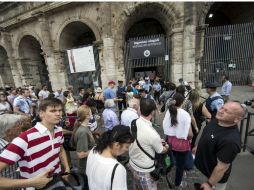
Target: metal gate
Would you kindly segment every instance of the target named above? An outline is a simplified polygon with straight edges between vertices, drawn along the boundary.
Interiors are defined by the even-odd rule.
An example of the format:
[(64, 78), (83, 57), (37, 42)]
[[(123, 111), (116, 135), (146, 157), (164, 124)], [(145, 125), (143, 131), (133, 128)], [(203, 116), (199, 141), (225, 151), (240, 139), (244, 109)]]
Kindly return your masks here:
[[(97, 47), (93, 45), (93, 47), (94, 57), (96, 70), (95, 71), (83, 72), (75, 73), (71, 73), (69, 65), (67, 51), (64, 52), (64, 60), (66, 68), (67, 76), (69, 85), (72, 85), (74, 89), (74, 92), (78, 93), (78, 89), (79, 87), (90, 88), (94, 88), (97, 86), (101, 86), (101, 72), (99, 60), (99, 53)], [(83, 45), (82, 47), (84, 47)]]
[[(170, 58), (169, 39), (164, 36), (163, 34), (158, 34), (160, 35), (143, 36), (143, 37), (132, 38), (125, 42), (124, 51), (124, 64), (126, 81), (129, 81), (134, 75), (134, 69), (137, 68), (148, 68), (161, 66), (164, 67), (163, 71), (165, 72), (163, 73), (159, 73), (164, 75), (164, 77), (163, 78), (167, 80), (170, 76)], [(151, 38), (158, 37), (164, 37), (165, 39), (165, 43), (166, 55), (162, 57), (155, 57), (140, 59), (130, 59), (130, 45), (129, 40), (140, 40), (146, 38)]]
[(251, 80), (253, 80), (253, 64), (254, 51), (254, 23), (246, 23), (244, 24), (229, 25), (225, 26), (211, 27), (206, 28), (205, 32), (204, 41), (204, 54), (201, 60), (200, 69), (200, 80), (202, 81), (203, 85), (207, 82), (220, 82), (221, 75), (225, 74), (229, 76), (229, 80), (235, 85), (243, 85), (250, 84)]

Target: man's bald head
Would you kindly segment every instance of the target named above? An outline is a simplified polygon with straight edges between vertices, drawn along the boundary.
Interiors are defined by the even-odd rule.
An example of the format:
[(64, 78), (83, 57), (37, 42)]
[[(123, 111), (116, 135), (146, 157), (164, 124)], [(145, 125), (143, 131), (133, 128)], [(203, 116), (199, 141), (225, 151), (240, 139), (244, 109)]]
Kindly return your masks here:
[(234, 111), (236, 115), (238, 115), (243, 118), (244, 118), (245, 114), (246, 114), (247, 110), (246, 106), (241, 104), (238, 102), (229, 102), (225, 104), (230, 104), (231, 107), (232, 105), (232, 110)]
[(216, 117), (218, 120), (220, 125), (223, 126), (228, 127), (233, 126), (239, 123), (244, 117), (246, 112), (246, 108), (241, 105), (240, 103), (236, 102), (228, 102), (222, 106), (218, 111), (216, 115)]

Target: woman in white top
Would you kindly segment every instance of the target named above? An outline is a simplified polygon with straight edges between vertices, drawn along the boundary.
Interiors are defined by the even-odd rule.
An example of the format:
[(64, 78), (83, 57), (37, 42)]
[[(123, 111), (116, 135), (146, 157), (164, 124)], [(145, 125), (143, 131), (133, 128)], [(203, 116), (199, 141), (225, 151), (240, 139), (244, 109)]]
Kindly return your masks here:
[[(98, 141), (97, 146), (92, 150), (90, 152), (87, 159), (87, 163), (86, 172), (88, 178), (89, 190), (127, 190), (127, 180), (126, 169), (117, 161), (116, 157), (121, 155), (128, 151), (129, 146), (134, 140), (132, 136), (128, 127), (121, 125), (116, 125), (113, 129), (106, 132), (102, 134)], [(115, 168), (115, 172), (112, 184), (111, 185), (111, 180), (114, 168)]]
[(163, 126), (164, 134), (167, 135), (167, 142), (172, 145), (172, 149), (176, 162), (176, 170), (175, 185), (176, 187), (180, 186), (181, 183), (184, 170), (185, 161), (189, 150), (190, 150), (190, 144), (189, 139), (190, 141), (193, 135), (191, 127), (191, 118), (188, 112), (181, 108), (185, 98), (181, 94), (177, 93), (176, 93), (173, 98), (173, 102), (169, 107), (169, 108), (166, 113), (163, 122)]

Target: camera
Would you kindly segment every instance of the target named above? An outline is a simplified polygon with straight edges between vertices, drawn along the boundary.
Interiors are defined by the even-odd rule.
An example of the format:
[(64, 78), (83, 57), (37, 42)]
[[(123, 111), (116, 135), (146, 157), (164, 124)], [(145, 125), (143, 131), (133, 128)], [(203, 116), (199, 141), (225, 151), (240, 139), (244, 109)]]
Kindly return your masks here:
[(252, 104), (253, 101), (254, 103), (254, 99), (250, 99), (252, 100), (248, 100), (244, 101), (244, 104), (248, 106), (251, 106)]

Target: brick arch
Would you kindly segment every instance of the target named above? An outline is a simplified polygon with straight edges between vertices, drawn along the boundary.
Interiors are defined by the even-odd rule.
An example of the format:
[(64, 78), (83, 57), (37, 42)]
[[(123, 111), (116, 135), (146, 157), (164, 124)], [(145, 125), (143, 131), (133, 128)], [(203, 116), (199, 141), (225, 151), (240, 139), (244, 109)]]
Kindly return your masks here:
[(59, 29), (58, 29), (55, 37), (56, 41), (56, 45), (55, 45), (57, 50), (61, 49), (60, 48), (60, 37), (65, 27), (69, 24), (73, 22), (80, 22), (88, 26), (93, 32), (95, 36), (96, 40), (96, 41), (100, 41), (101, 39), (101, 35), (98, 28), (96, 24), (93, 23), (90, 19), (86, 18), (78, 18), (74, 17), (76, 18), (69, 18), (63, 21), (62, 24), (59, 25)]
[(19, 46), (22, 39), (26, 36), (31, 36), (36, 39), (39, 43), (42, 49), (43, 49), (43, 42), (37, 33), (33, 32), (31, 32), (25, 31), (21, 33), (17, 38), (16, 42), (15, 47), (18, 47), (15, 51), (16, 57), (19, 57), (20, 56), (19, 53)]

